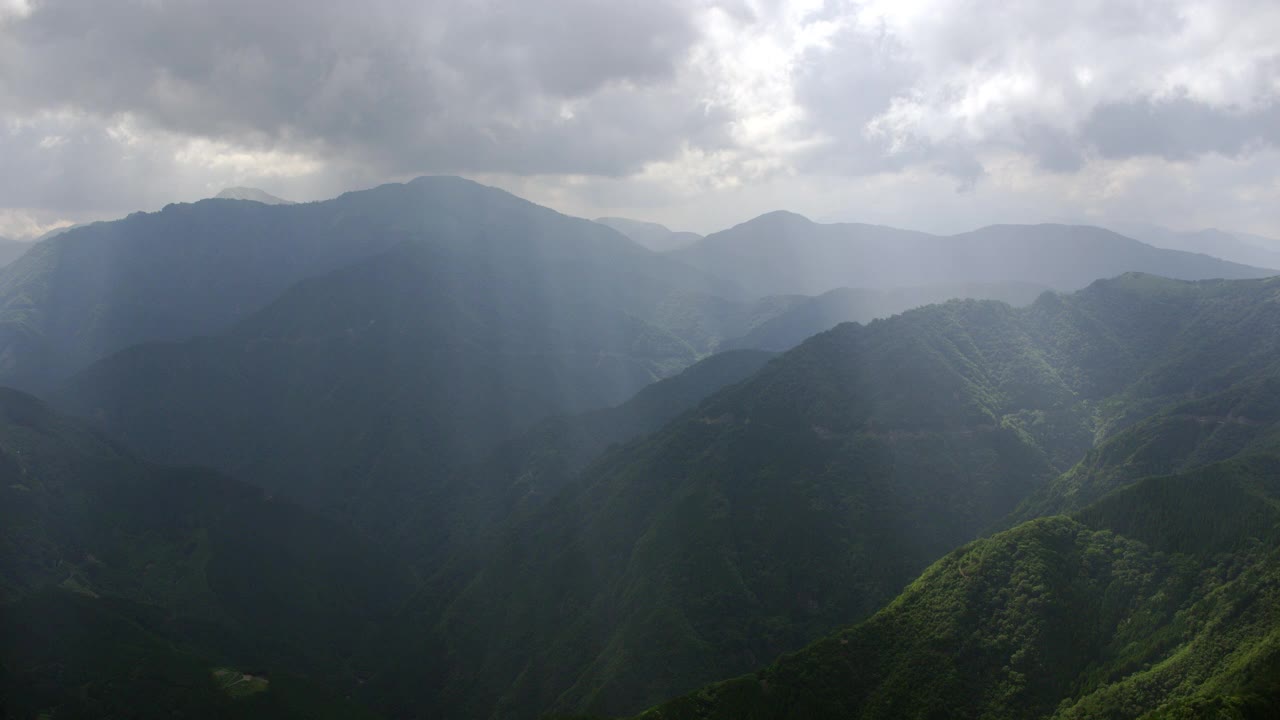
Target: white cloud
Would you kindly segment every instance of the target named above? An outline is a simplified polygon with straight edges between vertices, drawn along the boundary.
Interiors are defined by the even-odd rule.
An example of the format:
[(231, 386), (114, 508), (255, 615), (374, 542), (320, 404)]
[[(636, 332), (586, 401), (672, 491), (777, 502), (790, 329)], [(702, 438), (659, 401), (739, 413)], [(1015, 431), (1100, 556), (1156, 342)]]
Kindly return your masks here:
[(1260, 204), (1276, 196), (1275, 150), (1280, 143), (1280, 4), (1266, 0), (1086, 0), (1074, 4), (1018, 0), (774, 0), (471, 2), (299, 2), (263, 7), (245, 0), (176, 3), (0, 2), (0, 147), (9, 165), (0, 181), (0, 204), (75, 215), (135, 209), (206, 194), (225, 184), (255, 184), (300, 200), (419, 173), (461, 172), (583, 214), (627, 211), (703, 231), (771, 208), (788, 207), (817, 215), (953, 228), (987, 220), (1135, 215), (1159, 222), (1249, 223), (1253, 230), (1280, 234), (1280, 217)]

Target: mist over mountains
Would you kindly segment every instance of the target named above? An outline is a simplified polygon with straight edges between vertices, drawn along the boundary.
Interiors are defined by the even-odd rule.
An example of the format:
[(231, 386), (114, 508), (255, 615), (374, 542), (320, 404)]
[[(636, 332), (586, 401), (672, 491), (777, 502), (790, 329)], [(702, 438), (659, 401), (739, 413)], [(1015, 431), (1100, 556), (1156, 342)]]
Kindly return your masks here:
[(602, 217), (595, 220), (620, 232), (639, 244), (656, 252), (664, 252), (683, 248), (701, 239), (697, 233), (673, 231), (660, 224), (615, 217)]
[(1192, 252), (1265, 268), (1280, 268), (1280, 241), (1244, 233), (1233, 233), (1210, 228), (1196, 231), (1176, 231), (1150, 224), (1128, 223), (1115, 226), (1116, 231), (1157, 247)]
[(0, 268), (11, 263), (20, 257), (31, 248), (31, 243), (4, 238), (0, 236)]
[(1280, 461), (1280, 288), (1270, 269), (1077, 225), (997, 225), (948, 237), (871, 225), (821, 224), (778, 211), (704, 237), (619, 218), (579, 219), (459, 177), (424, 177), (298, 205), (236, 187), (219, 197), (67, 230), (36, 244), (0, 272), (0, 384), (0, 514), (2, 691), (19, 716), (354, 717), (538, 718), (547, 714), (664, 718), (981, 716), (1022, 717), (1266, 717), (1275, 707), (1280, 648), (1274, 603), (1274, 469)]
[(286, 200), (256, 188), (236, 186), (224, 189), (214, 196), (215, 199), (247, 200), (270, 205), (295, 204), (291, 201)]

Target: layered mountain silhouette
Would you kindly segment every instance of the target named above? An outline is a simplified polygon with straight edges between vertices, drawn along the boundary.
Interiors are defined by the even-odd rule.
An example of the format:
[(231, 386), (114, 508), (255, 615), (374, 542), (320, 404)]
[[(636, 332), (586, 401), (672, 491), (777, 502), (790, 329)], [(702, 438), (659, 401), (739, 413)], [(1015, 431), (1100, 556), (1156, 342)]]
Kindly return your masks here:
[(224, 189), (214, 196), (217, 199), (246, 200), (271, 205), (295, 204), (291, 201), (286, 200), (256, 188), (236, 186)]
[[(1131, 274), (1068, 296), (1048, 295), (1021, 311), (993, 302), (958, 302), (925, 308), (865, 326), (844, 325), (814, 338), (646, 438), (604, 454), (557, 498), (509, 524), (452, 601), (429, 606), (431, 640), (408, 652), (383, 680), (397, 688), (386, 696), (404, 698), (408, 681), (428, 699), (430, 712), (521, 718), (545, 711), (615, 713), (638, 709), (708, 678), (744, 672), (884, 605), (926, 566), (1048, 489), (1102, 436), (1122, 445), (1143, 429), (1135, 420), (1229, 388), (1251, 386), (1275, 372), (1277, 337), (1251, 322), (1222, 323), (1224, 313), (1263, 321), (1280, 291), (1275, 281), (1185, 283)], [(1109, 476), (1115, 489), (1148, 475), (1152, 468), (1118, 463)], [(1206, 453), (1176, 465), (1183, 469), (1242, 454), (1250, 442), (1235, 442), (1233, 451)], [(1232, 433), (1231, 415), (1205, 413), (1203, 424)], [(1265, 416), (1258, 414), (1258, 437), (1273, 437)], [(1199, 323), (1221, 326), (1216, 334), (1204, 334)], [(1239, 360), (1225, 365), (1216, 360), (1219, 352)], [(1047, 503), (1045, 514), (1068, 507)]]
[(863, 225), (824, 225), (776, 212), (661, 254), (601, 223), (572, 218), (459, 178), (423, 178), (300, 205), (218, 198), (68, 230), (35, 245), (0, 274), (0, 381), (45, 395), (0, 389), (0, 677), (6, 711), (25, 717), (533, 717), (581, 714), (667, 718), (790, 717), (1271, 717), (1280, 694), (1275, 552), (1280, 425), (1280, 282), (1267, 270), (1155, 247), (1095, 227), (996, 226), (948, 238)]
[(1275, 271), (1250, 267), (1189, 253), (1155, 248), (1100, 228), (1064, 225), (998, 225), (947, 237), (879, 226), (856, 224), (819, 224), (790, 212), (773, 212), (707, 237), (670, 255), (697, 268), (721, 273), (765, 294), (818, 294), (840, 287), (878, 288), (905, 287), (943, 283), (1028, 283), (1063, 290), (1079, 289), (1097, 279), (1135, 271), (1182, 279), (1265, 277)]
[(1265, 238), (1229, 232), (1211, 228), (1193, 231), (1177, 231), (1155, 225), (1138, 223), (1127, 223), (1114, 226), (1116, 231), (1156, 247), (1203, 254), (1239, 263), (1272, 269), (1280, 268), (1280, 244)]
[[(457, 178), (443, 177), (349, 193), (330, 201), (300, 205), (269, 205), (227, 200), (208, 200), (73, 229), (39, 244), (33, 251), (0, 273), (0, 380), (25, 387), (47, 387), (111, 353), (139, 343), (190, 338), (225, 330), (265, 306), (299, 281), (323, 275), (406, 243), (509, 268), (524, 262), (529, 282), (565, 276), (582, 286), (612, 293), (618, 310), (642, 316), (673, 291), (733, 292), (730, 288), (678, 263), (650, 253), (601, 225), (564, 216), (502, 192)], [(600, 299), (586, 292), (574, 301), (586, 304)]]
[(661, 224), (618, 217), (599, 217), (594, 221), (606, 225), (620, 232), (641, 245), (656, 252), (665, 252), (688, 246), (703, 237), (695, 233), (682, 231), (673, 231)]

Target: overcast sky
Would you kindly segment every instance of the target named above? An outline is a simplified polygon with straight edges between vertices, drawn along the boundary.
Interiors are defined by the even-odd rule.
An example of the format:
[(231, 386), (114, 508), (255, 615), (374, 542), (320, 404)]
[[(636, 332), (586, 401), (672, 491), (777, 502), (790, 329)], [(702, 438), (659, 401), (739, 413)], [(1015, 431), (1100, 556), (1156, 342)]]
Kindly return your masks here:
[(1280, 237), (1280, 3), (1276, 0), (883, 1), (447, 0), (0, 0), (0, 235), (30, 235), (59, 222), (110, 217), (208, 196), (229, 185), (248, 185), (303, 201), (422, 174), (461, 174), (577, 215), (626, 215), (705, 233), (781, 207), (819, 219), (881, 223), (934, 231), (958, 231), (996, 222), (1139, 220), (1183, 228), (1215, 226)]

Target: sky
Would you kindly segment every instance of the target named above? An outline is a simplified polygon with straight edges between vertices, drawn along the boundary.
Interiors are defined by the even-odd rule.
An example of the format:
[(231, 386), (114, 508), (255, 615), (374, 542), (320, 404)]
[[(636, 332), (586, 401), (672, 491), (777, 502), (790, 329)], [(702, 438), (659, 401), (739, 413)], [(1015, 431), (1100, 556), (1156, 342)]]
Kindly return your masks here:
[(460, 174), (578, 216), (621, 215), (707, 233), (780, 208), (821, 220), (865, 222), (952, 233), (998, 222), (1150, 222), (1180, 229), (1218, 227), (1280, 237), (1280, 3), (1275, 0), (1036, 0), (867, 0), (511, 0), (0, 0), (0, 236), (31, 236), (61, 224), (113, 217), (213, 195), (226, 186), (248, 185), (294, 200), (312, 200), (425, 174)]

